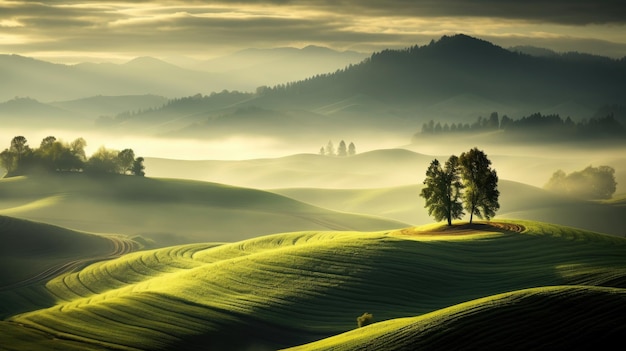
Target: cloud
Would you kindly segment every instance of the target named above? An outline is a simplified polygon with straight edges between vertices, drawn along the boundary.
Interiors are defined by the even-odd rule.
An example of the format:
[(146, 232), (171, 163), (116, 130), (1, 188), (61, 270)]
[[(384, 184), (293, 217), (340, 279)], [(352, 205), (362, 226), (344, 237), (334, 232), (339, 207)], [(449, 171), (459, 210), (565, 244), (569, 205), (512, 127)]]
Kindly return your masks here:
[(530, 21), (580, 25), (589, 24), (617, 23), (622, 24), (626, 23), (626, 11), (622, 0), (528, 0), (524, 1), (516, 0), (362, 0), (346, 0), (342, 1), (330, 0), (238, 0), (230, 3), (234, 3), (251, 5), (270, 4), (285, 7), (305, 7), (339, 12), (345, 14), (367, 16), (403, 16), (438, 17), (483, 17), (524, 20)]
[(202, 56), (214, 56), (246, 47), (271, 47), (316, 44), (342, 49), (378, 50), (389, 47), (404, 47), (444, 35), (461, 32), (482, 37), (540, 37), (565, 38), (574, 34), (583, 39), (593, 39), (624, 44), (623, 32), (626, 16), (617, 0), (585, 1), (540, 0), (515, 1), (476, 0), (472, 1), (450, 0), (281, 0), (195, 1), (96, 1), (54, 0), (45, 2), (0, 0), (0, 52), (21, 53), (84, 52), (108, 52), (126, 56), (179, 54)]

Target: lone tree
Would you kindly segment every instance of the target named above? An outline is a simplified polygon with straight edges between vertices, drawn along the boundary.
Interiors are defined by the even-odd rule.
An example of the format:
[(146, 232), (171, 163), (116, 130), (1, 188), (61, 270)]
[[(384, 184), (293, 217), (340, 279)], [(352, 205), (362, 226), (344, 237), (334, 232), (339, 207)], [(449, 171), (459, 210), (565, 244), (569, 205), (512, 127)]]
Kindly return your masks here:
[(351, 142), (348, 147), (348, 156), (354, 156), (356, 153), (356, 148), (354, 143), (352, 142)]
[(460, 170), (463, 180), (464, 189), (463, 200), (465, 208), (470, 214), (470, 223), (472, 223), (474, 213), (480, 218), (484, 218), (488, 220), (493, 217), (500, 206), (498, 202), (499, 194), (497, 187), (498, 179), (496, 171), (491, 168), (491, 162), (487, 157), (483, 151), (474, 148), (467, 152), (463, 152), (459, 158)]
[(337, 152), (337, 156), (344, 157), (348, 155), (347, 148), (344, 140), (341, 140), (338, 147)]
[(432, 161), (426, 173), (425, 185), (420, 194), (426, 201), (425, 207), (428, 208), (428, 214), (434, 216), (437, 221), (447, 220), (448, 225), (452, 225), (452, 219), (460, 219), (463, 215), (463, 208), (460, 199), (462, 186), (459, 175), (459, 158), (453, 154), (446, 162), (443, 169), (437, 159)]
[(335, 152), (334, 144), (329, 140), (326, 147), (325, 152), (326, 150), (326, 155), (330, 156), (334, 156), (336, 155)]

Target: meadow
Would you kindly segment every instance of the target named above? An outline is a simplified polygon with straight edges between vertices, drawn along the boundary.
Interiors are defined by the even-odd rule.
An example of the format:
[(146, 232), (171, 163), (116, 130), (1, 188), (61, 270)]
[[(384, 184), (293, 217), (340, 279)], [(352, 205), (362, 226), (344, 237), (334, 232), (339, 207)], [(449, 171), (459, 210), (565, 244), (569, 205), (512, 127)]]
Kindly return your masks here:
[(377, 216), (338, 212), (311, 205), (267, 191), (215, 183), (187, 180), (116, 176), (94, 177), (72, 173), (43, 176), (14, 177), (0, 180), (0, 214), (49, 223), (81, 231), (126, 235), (140, 239), (155, 246), (163, 246), (197, 242), (231, 242), (266, 234), (300, 230), (377, 230), (406, 227), (406, 223)]
[[(404, 149), (374, 150), (346, 158), (305, 154), (269, 159), (214, 161), (147, 159), (148, 172), (171, 177), (93, 176), (81, 173), (36, 174), (0, 179), (0, 232), (4, 244), (0, 250), (0, 342), (7, 350), (279, 350), (356, 350), (455, 349), (467, 344), (480, 349), (527, 349), (555, 345), (560, 348), (582, 346), (603, 347), (625, 331), (626, 247), (623, 230), (624, 194), (620, 193), (609, 200), (591, 201), (550, 192), (532, 184), (500, 179), (500, 207), (496, 220), (469, 225), (460, 220), (451, 227), (432, 223), (419, 197), (423, 168), (434, 157)], [(370, 312), (376, 324), (357, 328), (357, 317)], [(505, 174), (515, 166), (504, 157), (500, 159)], [(548, 160), (536, 159), (535, 168)]]
[[(450, 228), (439, 224), (373, 232), (347, 231), (304, 231), (263, 236), (232, 243), (198, 243), (134, 252), (115, 259), (92, 264), (76, 272), (61, 275), (45, 283), (52, 305), (13, 316), (4, 321), (0, 336), (12, 350), (82, 349), (141, 350), (243, 349), (270, 350), (293, 347), (317, 341), (299, 349), (405, 349), (421, 343), (428, 349), (461, 347), (466, 342), (495, 348), (512, 345), (520, 349), (541, 345), (565, 346), (592, 341), (603, 345), (596, 335), (604, 335), (613, 341), (625, 331), (624, 308), (626, 281), (626, 239), (557, 225), (528, 221), (500, 221), (470, 225), (459, 223)], [(378, 323), (356, 330), (356, 318), (365, 312), (372, 313)], [(528, 323), (544, 317), (542, 322)]]

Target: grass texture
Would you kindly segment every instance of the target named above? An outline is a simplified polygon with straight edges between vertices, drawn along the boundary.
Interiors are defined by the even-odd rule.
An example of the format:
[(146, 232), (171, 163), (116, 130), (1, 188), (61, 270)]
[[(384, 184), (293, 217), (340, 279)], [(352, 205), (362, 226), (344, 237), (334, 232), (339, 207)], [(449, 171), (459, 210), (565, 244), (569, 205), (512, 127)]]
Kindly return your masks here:
[[(465, 345), (516, 345), (522, 338), (560, 341), (557, 330), (571, 336), (592, 325), (594, 335), (602, 331), (615, 336), (626, 323), (623, 304), (626, 285), (626, 239), (554, 225), (532, 222), (516, 222), (512, 227), (523, 229), (522, 233), (489, 226), (460, 227), (455, 231), (439, 225), (380, 232), (299, 232), (271, 235), (228, 244), (190, 244), (128, 254), (118, 259), (93, 264), (80, 271), (54, 278), (46, 286), (58, 303), (52, 307), (10, 317), (7, 323), (46, 335), (28, 342), (34, 351), (52, 337), (62, 342), (83, 343), (85, 349), (156, 350), (210, 350), (275, 349), (298, 346), (356, 329), (356, 318), (366, 312), (372, 313), (378, 323), (306, 347), (350, 349), (355, 345), (365, 345), (367, 349), (410, 349), (411, 341), (401, 342), (413, 333), (406, 328), (422, 331), (432, 345), (450, 345), (468, 330), (478, 334)], [(515, 320), (515, 338), (507, 339), (503, 323)], [(537, 325), (527, 322), (542, 317)]]
[(0, 215), (0, 318), (6, 317), (17, 312), (53, 305), (54, 301), (43, 288), (44, 284), (53, 277), (60, 274), (82, 268), (94, 262), (117, 257), (139, 248), (139, 244), (127, 238), (117, 235), (97, 235), (83, 232), (79, 232), (56, 226), (8, 217)]

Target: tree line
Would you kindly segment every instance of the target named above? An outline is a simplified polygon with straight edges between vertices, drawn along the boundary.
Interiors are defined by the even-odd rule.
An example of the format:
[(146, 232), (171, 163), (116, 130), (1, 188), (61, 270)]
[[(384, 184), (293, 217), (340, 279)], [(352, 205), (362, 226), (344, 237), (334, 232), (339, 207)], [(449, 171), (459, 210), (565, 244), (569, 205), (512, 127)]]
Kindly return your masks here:
[(504, 115), (500, 118), (497, 112), (493, 112), (488, 118), (479, 117), (472, 123), (443, 123), (432, 120), (422, 125), (421, 131), (414, 134), (413, 138), (416, 139), (423, 135), (447, 134), (469, 132), (473, 133), (500, 130), (512, 134), (516, 133), (529, 136), (549, 134), (553, 138), (563, 139), (568, 138), (588, 138), (600, 136), (605, 137), (626, 137), (626, 128), (618, 121), (613, 113), (602, 116), (597, 116), (577, 122), (573, 121), (569, 116), (564, 119), (559, 114), (547, 114), (535, 113), (516, 120)]
[(39, 172), (82, 172), (94, 174), (120, 174), (140, 176), (145, 176), (144, 157), (135, 157), (133, 149), (125, 149), (121, 151), (106, 149), (103, 145), (88, 158), (85, 153), (86, 141), (82, 137), (68, 143), (58, 140), (53, 136), (49, 136), (43, 139), (38, 148), (31, 148), (25, 136), (16, 136), (11, 141), (10, 146), (0, 153), (0, 164), (6, 171), (6, 177), (22, 175)]
[(472, 223), (474, 215), (488, 220), (493, 217), (500, 206), (498, 201), (499, 193), (497, 187), (498, 179), (496, 171), (491, 168), (491, 162), (483, 151), (473, 147), (469, 152), (464, 152), (459, 156), (453, 155), (442, 165), (436, 158), (432, 161), (426, 172), (424, 183), (425, 187), (420, 191), (420, 196), (425, 198), (425, 206), (428, 210), (428, 214), (432, 216), (438, 221), (447, 220), (448, 225), (452, 225), (452, 220), (462, 218), (465, 209), (470, 215), (470, 223)]
[(352, 141), (347, 147), (344, 140), (341, 140), (336, 150), (333, 143), (329, 140), (326, 147), (322, 146), (319, 151), (319, 154), (323, 156), (336, 156), (341, 157), (352, 156), (356, 155), (356, 148), (354, 143)]

